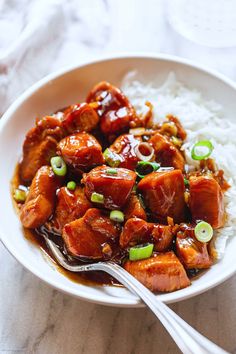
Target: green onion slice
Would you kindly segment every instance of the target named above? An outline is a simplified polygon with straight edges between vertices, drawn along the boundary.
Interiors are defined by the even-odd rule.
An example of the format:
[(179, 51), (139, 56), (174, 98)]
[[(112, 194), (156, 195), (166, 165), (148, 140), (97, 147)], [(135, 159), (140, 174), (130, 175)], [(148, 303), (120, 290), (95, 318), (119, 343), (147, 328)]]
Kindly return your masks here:
[(14, 193), (14, 197), (15, 201), (21, 203), (25, 202), (26, 198), (27, 195), (25, 191), (18, 188), (16, 189), (15, 189)]
[(210, 241), (212, 239), (213, 235), (213, 230), (212, 226), (208, 223), (204, 221), (201, 221), (195, 226), (194, 231), (196, 237), (198, 241), (205, 243)]
[(160, 164), (155, 162), (143, 161), (142, 161), (138, 162), (138, 163), (135, 171), (137, 175), (141, 178), (143, 178), (148, 174), (152, 172), (156, 171), (160, 168)]
[(193, 147), (191, 151), (191, 155), (192, 159), (197, 160), (202, 160), (208, 158), (211, 154), (214, 148), (212, 144), (209, 140), (204, 140), (206, 141), (200, 141), (196, 143)]
[(124, 213), (122, 211), (116, 210), (114, 210), (110, 212), (110, 219), (116, 222), (120, 222), (120, 223), (124, 222)]
[(189, 186), (189, 180), (188, 179), (184, 177), (184, 182), (185, 186)]
[(53, 169), (54, 174), (60, 176), (65, 176), (67, 172), (67, 167), (63, 159), (59, 156), (54, 156), (56, 157), (52, 157), (50, 161), (52, 169)]
[(112, 167), (118, 167), (120, 164), (121, 163), (121, 159), (119, 155), (114, 152), (112, 152), (108, 147), (103, 153), (103, 155), (107, 164)]
[(91, 201), (97, 203), (103, 204), (104, 202), (104, 196), (101, 194), (94, 192), (93, 192), (91, 196)]
[(154, 245), (150, 243), (146, 243), (148, 244), (138, 245), (134, 247), (130, 248), (129, 253), (129, 260), (134, 261), (135, 261), (148, 258), (151, 257), (153, 251)]
[(111, 168), (106, 170), (106, 174), (111, 175), (117, 175), (117, 173), (118, 173), (116, 168)]
[(69, 181), (67, 184), (67, 188), (70, 190), (74, 191), (76, 188), (76, 182), (72, 181)]

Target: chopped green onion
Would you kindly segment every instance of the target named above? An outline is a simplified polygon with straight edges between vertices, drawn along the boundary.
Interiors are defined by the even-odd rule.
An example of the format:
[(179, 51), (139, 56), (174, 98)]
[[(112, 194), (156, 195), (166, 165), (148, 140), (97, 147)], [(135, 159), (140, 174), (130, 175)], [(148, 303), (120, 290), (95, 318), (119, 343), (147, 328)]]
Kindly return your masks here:
[(25, 191), (17, 188), (16, 190), (15, 188), (14, 194), (14, 198), (16, 202), (20, 202), (21, 203), (25, 202), (26, 198), (27, 195)]
[(160, 164), (155, 162), (143, 161), (142, 161), (138, 162), (138, 163), (135, 171), (137, 175), (141, 178), (143, 178), (148, 174), (152, 172), (156, 171), (160, 168)]
[(185, 186), (189, 186), (189, 180), (188, 179), (184, 177), (184, 182)]
[(210, 241), (213, 236), (213, 230), (212, 226), (208, 223), (204, 221), (201, 221), (195, 226), (194, 231), (196, 237), (198, 241), (203, 242), (205, 243)]
[(148, 258), (151, 257), (153, 251), (154, 245), (149, 243), (148, 244), (140, 245), (130, 248), (129, 253), (129, 260), (134, 261), (135, 261)]
[(91, 196), (91, 201), (97, 203), (103, 204), (104, 202), (104, 196), (101, 194), (94, 192), (93, 192)]
[(67, 167), (63, 159), (59, 156), (54, 156), (56, 157), (52, 157), (50, 161), (51, 165), (52, 168), (54, 173), (59, 176), (65, 176), (67, 172)]
[(196, 143), (193, 147), (191, 151), (191, 155), (192, 159), (197, 160), (202, 160), (208, 158), (211, 154), (214, 148), (212, 144), (209, 140), (204, 140), (206, 141), (200, 141)]
[(69, 181), (67, 184), (67, 188), (70, 190), (74, 191), (76, 188), (76, 182), (72, 181)]
[(116, 168), (111, 168), (106, 170), (106, 174), (111, 175), (117, 175), (117, 173), (118, 173)]
[(114, 221), (122, 223), (123, 221), (124, 223), (124, 213), (122, 211), (116, 210), (114, 210), (110, 212), (110, 219)]
[(114, 152), (112, 152), (108, 147), (103, 153), (103, 155), (107, 164), (112, 167), (118, 167), (120, 164), (121, 160), (119, 155)]

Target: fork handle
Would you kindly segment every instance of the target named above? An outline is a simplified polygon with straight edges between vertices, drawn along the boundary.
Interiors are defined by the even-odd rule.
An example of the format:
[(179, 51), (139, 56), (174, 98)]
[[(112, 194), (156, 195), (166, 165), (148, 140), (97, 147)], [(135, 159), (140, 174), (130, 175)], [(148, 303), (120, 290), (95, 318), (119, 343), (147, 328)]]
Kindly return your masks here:
[(104, 263), (100, 262), (93, 265), (93, 271), (95, 269), (107, 272), (119, 281), (130, 290), (141, 298), (152, 311), (160, 321), (172, 337), (181, 351), (185, 354), (224, 354), (228, 353), (195, 330), (195, 329), (188, 324), (166, 305), (162, 302), (150, 291), (122, 267), (112, 262), (108, 262)]

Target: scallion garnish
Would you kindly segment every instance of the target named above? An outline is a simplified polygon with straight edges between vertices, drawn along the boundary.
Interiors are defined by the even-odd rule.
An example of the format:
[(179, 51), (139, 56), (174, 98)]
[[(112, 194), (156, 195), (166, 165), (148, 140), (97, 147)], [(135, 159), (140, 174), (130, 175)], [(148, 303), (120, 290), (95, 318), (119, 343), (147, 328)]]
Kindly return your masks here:
[(91, 196), (91, 201), (95, 203), (98, 203), (103, 204), (104, 202), (104, 196), (101, 194), (94, 192), (93, 192)]
[(76, 182), (72, 181), (69, 181), (67, 184), (67, 188), (72, 191), (74, 191), (76, 188)]
[(154, 245), (150, 243), (142, 245), (138, 245), (134, 247), (130, 248), (129, 253), (129, 260), (134, 261), (135, 261), (148, 258), (151, 257), (153, 251)]
[(25, 191), (17, 188), (16, 190), (15, 188), (14, 194), (14, 198), (16, 202), (21, 203), (25, 202), (26, 198), (27, 195)]
[(184, 182), (185, 186), (189, 186), (189, 180), (188, 179), (184, 177)]
[(110, 219), (116, 222), (118, 222), (122, 223), (124, 220), (124, 213), (122, 211), (116, 210), (114, 210), (110, 212)]
[(117, 173), (118, 173), (116, 168), (111, 168), (106, 170), (106, 174), (111, 175), (117, 175)]
[(210, 241), (213, 236), (213, 230), (212, 226), (208, 223), (204, 221), (201, 221), (195, 226), (194, 231), (196, 237), (198, 241), (205, 243)]
[(114, 152), (112, 152), (108, 147), (103, 153), (103, 155), (107, 164), (112, 167), (118, 167), (120, 164), (121, 160), (119, 155)]
[(191, 155), (192, 159), (197, 160), (202, 160), (208, 158), (211, 154), (214, 148), (212, 144), (209, 140), (204, 140), (206, 141), (200, 141), (196, 143), (193, 147), (191, 151)]
[(160, 168), (160, 164), (155, 162), (144, 161), (139, 161), (135, 170), (136, 174), (141, 178), (143, 178), (148, 174), (152, 172), (156, 171)]
[(51, 165), (52, 168), (54, 173), (59, 176), (65, 176), (67, 172), (67, 167), (63, 159), (59, 156), (54, 156), (56, 157), (52, 157), (50, 161)]

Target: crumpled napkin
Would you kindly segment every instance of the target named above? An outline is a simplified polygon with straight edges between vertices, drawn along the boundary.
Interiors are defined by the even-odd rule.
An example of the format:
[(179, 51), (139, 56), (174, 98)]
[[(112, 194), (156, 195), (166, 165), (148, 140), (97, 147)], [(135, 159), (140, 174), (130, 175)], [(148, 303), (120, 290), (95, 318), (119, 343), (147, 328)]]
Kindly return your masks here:
[(72, 65), (80, 62), (102, 49), (106, 43), (108, 33), (107, 29), (109, 22), (108, 10), (105, 2), (98, 0), (93, 0), (87, 1), (81, 0), (20, 0), (0, 0), (0, 114), (3, 114), (12, 101), (22, 92), (35, 82), (47, 74), (65, 65)]

